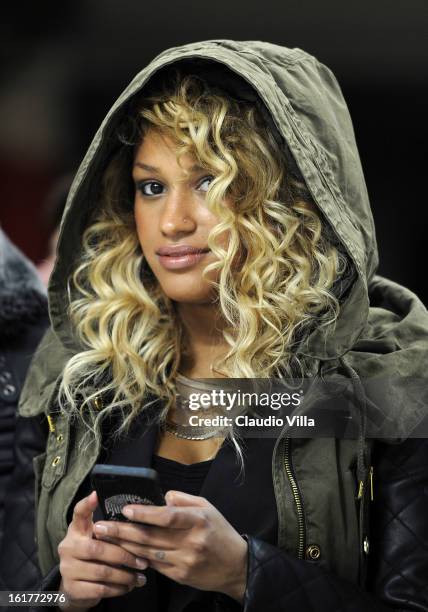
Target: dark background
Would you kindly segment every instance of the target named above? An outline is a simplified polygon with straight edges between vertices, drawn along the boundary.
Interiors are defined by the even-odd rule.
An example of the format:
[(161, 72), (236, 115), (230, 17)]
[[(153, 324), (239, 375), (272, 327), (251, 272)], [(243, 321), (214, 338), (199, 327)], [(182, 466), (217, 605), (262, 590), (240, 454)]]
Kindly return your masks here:
[(37, 263), (47, 252), (47, 230), (43, 209), (60, 176), (75, 170), (105, 113), (130, 79), (158, 53), (166, 48), (198, 40), (225, 38), (242, 40), (259, 39), (290, 47), (300, 47), (313, 54), (330, 67), (338, 78), (351, 112), (375, 218), (380, 255), (379, 272), (409, 287), (428, 303), (425, 247), (427, 223), (425, 178), (427, 174), (426, 162), (428, 70), (428, 4), (426, 0), (317, 0), (245, 2), (241, 0), (158, 2), (122, 0), (93, 0), (62, 3), (47, 0), (37, 3), (7, 3), (2, 8), (0, 60), (3, 70), (0, 88), (0, 223), (13, 240)]

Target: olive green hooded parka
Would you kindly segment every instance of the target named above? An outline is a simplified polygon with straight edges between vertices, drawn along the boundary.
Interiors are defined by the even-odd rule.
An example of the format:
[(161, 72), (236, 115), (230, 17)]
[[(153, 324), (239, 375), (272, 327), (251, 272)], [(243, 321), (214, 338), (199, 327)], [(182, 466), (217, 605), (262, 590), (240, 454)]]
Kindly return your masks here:
[[(376, 274), (378, 255), (373, 220), (350, 117), (339, 87), (331, 71), (304, 51), (257, 41), (211, 40), (168, 49), (151, 61), (134, 79), (113, 105), (95, 136), (73, 182), (62, 222), (57, 261), (49, 287), (51, 329), (46, 335), (33, 361), (20, 404), (20, 415), (26, 417), (53, 411), (57, 383), (67, 359), (77, 351), (67, 314), (67, 279), (79, 254), (81, 238), (108, 159), (114, 134), (130, 99), (160, 69), (175, 62), (191, 59), (203, 69), (204, 61), (216, 62), (227, 74), (239, 93), (239, 83), (246, 82), (264, 104), (264, 110), (300, 170), (315, 201), (351, 262), (355, 275), (342, 306), (334, 335), (321, 328), (314, 330), (297, 349), (313, 376), (341, 375), (352, 381), (361, 414), (367, 406), (361, 381), (370, 377), (425, 377), (427, 313), (420, 301), (411, 291)], [(368, 546), (366, 521), (370, 470), (370, 445), (366, 439), (363, 418), (358, 440), (278, 438), (272, 458), (272, 471), (278, 515), (278, 546), (298, 557), (322, 560), (332, 572), (355, 583), (363, 579), (364, 551)], [(45, 454), (35, 459), (37, 482), (37, 537), (41, 570), (46, 574), (58, 561), (57, 546), (67, 531), (67, 511), (80, 485), (96, 462), (99, 450), (95, 442), (83, 452), (77, 448), (82, 429), (55, 415)], [(382, 435), (382, 421), (378, 428), (379, 437), (405, 439), (425, 416), (426, 400), (406, 406), (397, 394), (391, 393), (388, 400), (386, 419), (397, 427)]]

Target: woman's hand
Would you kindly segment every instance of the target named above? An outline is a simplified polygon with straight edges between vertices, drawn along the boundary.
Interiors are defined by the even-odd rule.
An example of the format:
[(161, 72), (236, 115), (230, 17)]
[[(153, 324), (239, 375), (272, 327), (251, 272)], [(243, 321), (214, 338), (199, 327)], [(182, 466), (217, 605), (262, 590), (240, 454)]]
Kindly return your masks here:
[(95, 491), (78, 502), (74, 509), (73, 517), (65, 537), (59, 544), (58, 549), (60, 560), (60, 571), (62, 578), (60, 590), (66, 594), (68, 602), (61, 607), (62, 610), (86, 610), (96, 605), (102, 598), (123, 595), (137, 586), (143, 586), (147, 580), (143, 574), (125, 569), (126, 567), (141, 570), (146, 569), (148, 565), (147, 561), (138, 558), (133, 554), (118, 546), (111, 543), (103, 542), (93, 538), (93, 512), (97, 505), (97, 497)]
[(242, 603), (246, 586), (247, 564), (247, 543), (215, 507), (204, 498), (176, 491), (169, 491), (166, 495), (167, 506), (128, 505), (124, 507), (123, 514), (136, 523), (123, 523), (116, 521), (101, 521), (95, 524), (94, 530), (97, 537), (119, 545), (125, 550), (135, 555), (149, 560), (149, 565), (161, 573), (178, 582), (203, 590), (210, 590), (225, 593)]

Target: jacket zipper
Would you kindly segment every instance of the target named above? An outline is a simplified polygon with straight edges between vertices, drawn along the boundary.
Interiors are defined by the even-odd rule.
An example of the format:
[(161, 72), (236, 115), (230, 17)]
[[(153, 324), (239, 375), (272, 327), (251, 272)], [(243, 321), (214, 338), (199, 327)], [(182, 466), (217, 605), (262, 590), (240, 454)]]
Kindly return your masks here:
[(305, 523), (302, 498), (298, 487), (296, 478), (292, 467), (290, 451), (290, 437), (285, 438), (285, 439), (283, 460), (284, 459), (285, 470), (287, 475), (292, 492), (296, 507), (298, 520), (298, 547), (297, 551), (299, 559), (303, 559), (304, 555), (305, 535)]

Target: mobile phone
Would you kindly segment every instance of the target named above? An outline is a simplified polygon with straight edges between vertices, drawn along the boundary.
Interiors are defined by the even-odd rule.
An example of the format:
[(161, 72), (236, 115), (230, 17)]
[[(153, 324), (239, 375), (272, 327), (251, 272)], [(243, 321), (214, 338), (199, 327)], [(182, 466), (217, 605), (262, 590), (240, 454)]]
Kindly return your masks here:
[(91, 473), (91, 486), (96, 490), (102, 514), (105, 520), (112, 520), (130, 522), (122, 513), (123, 507), (128, 504), (165, 505), (166, 503), (160, 487), (158, 474), (154, 469), (146, 468), (132, 467), (113, 465), (96, 464)]

